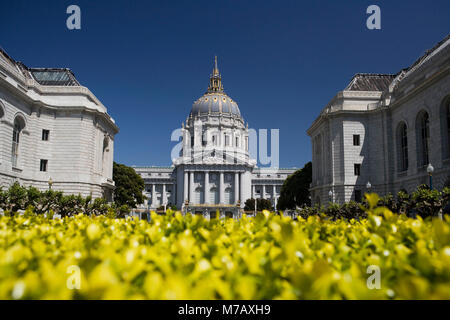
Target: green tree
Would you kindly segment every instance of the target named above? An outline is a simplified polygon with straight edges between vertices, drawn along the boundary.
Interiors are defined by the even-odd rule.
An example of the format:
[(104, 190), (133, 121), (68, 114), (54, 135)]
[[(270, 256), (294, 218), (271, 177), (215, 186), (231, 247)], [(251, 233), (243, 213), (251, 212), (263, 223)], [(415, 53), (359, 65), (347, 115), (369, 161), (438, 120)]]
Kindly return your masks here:
[(291, 175), (285, 180), (281, 189), (280, 196), (278, 200), (277, 209), (280, 210), (290, 209), (294, 209), (296, 205), (299, 206), (305, 205), (309, 206), (311, 205), (311, 201), (309, 197), (309, 187), (312, 180), (312, 163), (308, 162), (303, 168), (298, 170)]
[(6, 209), (11, 212), (17, 212), (17, 211), (22, 209), (22, 210), (26, 208), (27, 196), (27, 189), (23, 187), (17, 182), (15, 182), (15, 183), (11, 185), (7, 192), (7, 202)]
[(138, 204), (142, 204), (144, 202), (145, 196), (143, 195), (143, 191), (145, 186), (144, 181), (141, 176), (137, 174), (133, 168), (125, 165), (114, 162), (113, 167), (113, 179), (115, 182), (116, 187), (115, 192), (115, 202), (119, 207), (123, 205), (127, 205), (131, 208), (135, 208)]

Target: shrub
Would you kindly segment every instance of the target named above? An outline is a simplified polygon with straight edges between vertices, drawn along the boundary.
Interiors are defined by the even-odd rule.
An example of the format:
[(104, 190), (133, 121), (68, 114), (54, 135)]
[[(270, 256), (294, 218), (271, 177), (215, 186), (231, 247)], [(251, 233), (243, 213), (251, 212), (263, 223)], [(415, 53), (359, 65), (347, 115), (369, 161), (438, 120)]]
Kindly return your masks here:
[(5, 210), (6, 210), (7, 198), (7, 193), (2, 190), (2, 188), (0, 188), (0, 209)]
[(131, 211), (129, 207), (127, 206), (129, 205), (124, 205), (120, 206), (117, 210), (117, 217), (119, 218), (123, 218), (127, 215), (130, 214)]
[(416, 209), (418, 214), (423, 218), (432, 216), (436, 216), (439, 211), (442, 207), (442, 201), (439, 190), (430, 190), (427, 185), (423, 185), (418, 187), (417, 191), (412, 194), (412, 206)]
[(6, 209), (7, 210), (13, 212), (18, 212), (16, 211), (21, 210), (25, 209), (25, 207), (27, 200), (27, 192), (25, 188), (21, 187), (19, 183), (15, 182), (8, 190), (7, 194)]
[(105, 215), (108, 211), (108, 206), (106, 200), (102, 198), (96, 198), (92, 204), (88, 207), (88, 213), (91, 215)]
[[(393, 213), (386, 208), (376, 206), (378, 198), (371, 193), (368, 203), (367, 219), (352, 220), (342, 219), (324, 219), (316, 214), (294, 221), (265, 210), (255, 218), (244, 217), (238, 221), (231, 219), (205, 219), (200, 215), (182, 215), (178, 212), (160, 216), (152, 212), (150, 222), (133, 219), (112, 219), (105, 216), (77, 215), (60, 219), (47, 219), (28, 210), (25, 216), (0, 217), (0, 289), (0, 299), (224, 299), (450, 299), (450, 219), (413, 219)], [(369, 275), (366, 270), (372, 264), (381, 268), (382, 285), (379, 290), (370, 290), (367, 285)], [(80, 290), (71, 290), (67, 288), (68, 268), (75, 265), (81, 269)], [(346, 208), (337, 208), (344, 217)], [(347, 207), (358, 211), (356, 204)]]
[[(267, 199), (257, 199), (256, 201), (257, 209), (258, 211), (267, 210), (272, 210), (273, 208), (271, 201)], [(252, 199), (247, 199), (245, 203), (244, 204), (244, 210), (246, 211), (250, 211), (255, 210), (255, 199), (251, 198)]]

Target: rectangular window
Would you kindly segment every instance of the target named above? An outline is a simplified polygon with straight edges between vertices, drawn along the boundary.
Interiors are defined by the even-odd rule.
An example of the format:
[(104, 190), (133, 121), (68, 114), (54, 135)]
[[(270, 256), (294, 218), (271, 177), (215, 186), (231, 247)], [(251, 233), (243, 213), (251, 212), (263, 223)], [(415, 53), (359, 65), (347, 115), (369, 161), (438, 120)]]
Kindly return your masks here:
[(40, 171), (42, 172), (46, 172), (47, 170), (48, 160), (42, 159), (40, 161)]
[(194, 136), (192, 136), (191, 139), (191, 147), (194, 147)]
[(360, 135), (353, 135), (353, 145), (355, 146), (359, 146), (360, 144)]
[(355, 190), (355, 201), (357, 202), (361, 202), (362, 198), (361, 190)]
[(360, 176), (360, 174), (361, 164), (354, 164), (354, 175), (356, 176)]
[(42, 131), (42, 140), (44, 141), (48, 141), (49, 139), (49, 132), (51, 131), (44, 129)]
[(229, 146), (230, 144), (230, 137), (227, 135), (225, 135), (225, 146)]
[(204, 132), (202, 136), (202, 145), (205, 146), (207, 145), (207, 139), (206, 132)]
[(236, 137), (236, 147), (239, 147), (239, 137)]

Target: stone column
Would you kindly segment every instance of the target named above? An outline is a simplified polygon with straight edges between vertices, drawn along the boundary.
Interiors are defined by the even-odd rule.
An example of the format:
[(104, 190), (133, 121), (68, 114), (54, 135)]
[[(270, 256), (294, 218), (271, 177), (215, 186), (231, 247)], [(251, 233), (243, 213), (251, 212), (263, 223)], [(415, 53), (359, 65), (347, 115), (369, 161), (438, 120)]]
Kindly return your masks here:
[(177, 188), (175, 184), (171, 184), (172, 186), (171, 191), (172, 189), (171, 196), (171, 200), (170, 198), (172, 205), (176, 205), (177, 197)]
[(273, 200), (273, 204), (276, 211), (276, 185), (273, 185), (273, 195), (272, 193)]
[(242, 196), (241, 198), (245, 203), (245, 200), (251, 198), (252, 178), (250, 171), (244, 171), (246, 172), (241, 172), (241, 192)]
[(152, 205), (150, 206), (155, 207), (156, 205), (156, 185), (154, 184), (152, 184)]
[(193, 203), (194, 199), (194, 173), (192, 170), (190, 173), (189, 190), (189, 202), (192, 203)]
[(209, 204), (209, 187), (209, 172), (207, 171), (205, 171), (204, 192), (204, 202), (205, 204)]
[(243, 205), (247, 199), (245, 199), (244, 186), (243, 180), (244, 176), (242, 173), (238, 176), (240, 176), (239, 188), (240, 194), (241, 206), (243, 206)]
[(162, 189), (162, 205), (167, 204), (166, 186), (165, 182), (164, 184), (163, 182)]
[(220, 172), (219, 189), (219, 202), (220, 204), (224, 204), (224, 172), (222, 171)]
[(234, 203), (237, 204), (239, 200), (239, 172), (237, 172), (235, 173), (234, 190)]
[(254, 200), (256, 196), (256, 185), (252, 185), (251, 188), (251, 196)]
[(184, 196), (183, 201), (189, 200), (188, 199), (188, 187), (189, 189), (188, 182), (188, 173), (186, 170), (184, 173), (184, 191), (183, 189)]
[(266, 187), (267, 186), (263, 184), (262, 186), (261, 195), (261, 199), (265, 199)]

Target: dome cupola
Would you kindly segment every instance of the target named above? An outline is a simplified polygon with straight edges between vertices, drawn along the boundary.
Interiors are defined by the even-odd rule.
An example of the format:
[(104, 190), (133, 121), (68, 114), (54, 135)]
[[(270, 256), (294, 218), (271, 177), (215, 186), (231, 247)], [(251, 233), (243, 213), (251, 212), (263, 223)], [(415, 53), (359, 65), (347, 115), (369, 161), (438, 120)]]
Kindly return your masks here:
[(205, 114), (227, 114), (236, 116), (241, 117), (240, 111), (237, 103), (226, 94), (223, 89), (223, 86), (217, 63), (217, 55), (214, 61), (214, 66), (212, 74), (210, 75), (210, 79), (207, 91), (205, 94), (196, 101), (194, 103), (191, 110), (191, 115), (193, 116)]

